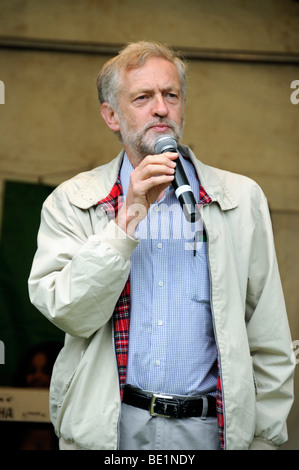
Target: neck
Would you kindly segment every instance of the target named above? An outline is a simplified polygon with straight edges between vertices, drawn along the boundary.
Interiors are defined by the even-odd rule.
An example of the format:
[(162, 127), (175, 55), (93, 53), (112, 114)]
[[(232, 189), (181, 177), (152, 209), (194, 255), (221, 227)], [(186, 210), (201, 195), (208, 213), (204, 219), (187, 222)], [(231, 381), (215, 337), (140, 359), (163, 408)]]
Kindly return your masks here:
[(131, 149), (125, 147), (125, 151), (131, 164), (132, 164), (133, 168), (136, 168), (146, 156), (137, 151), (131, 151)]

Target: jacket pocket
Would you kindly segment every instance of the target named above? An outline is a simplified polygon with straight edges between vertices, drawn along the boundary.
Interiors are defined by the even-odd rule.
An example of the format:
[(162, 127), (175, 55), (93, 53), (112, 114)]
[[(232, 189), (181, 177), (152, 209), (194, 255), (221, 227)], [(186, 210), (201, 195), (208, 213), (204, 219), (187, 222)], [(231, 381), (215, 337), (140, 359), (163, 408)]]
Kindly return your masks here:
[(68, 391), (76, 374), (80, 363), (88, 344), (89, 340), (82, 338), (78, 338), (68, 337), (65, 345), (60, 352), (53, 367), (52, 376), (50, 387), (50, 417), (56, 431), (58, 431), (59, 416), (60, 410), (65, 400)]

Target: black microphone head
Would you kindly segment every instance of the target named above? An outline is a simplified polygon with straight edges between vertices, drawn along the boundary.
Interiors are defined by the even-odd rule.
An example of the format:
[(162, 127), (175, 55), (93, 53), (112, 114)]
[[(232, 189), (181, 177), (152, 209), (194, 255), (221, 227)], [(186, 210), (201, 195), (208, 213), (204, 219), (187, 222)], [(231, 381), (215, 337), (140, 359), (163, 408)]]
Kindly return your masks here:
[(154, 148), (156, 154), (160, 154), (168, 151), (169, 152), (177, 152), (177, 143), (175, 139), (170, 135), (163, 135), (157, 138), (155, 143)]

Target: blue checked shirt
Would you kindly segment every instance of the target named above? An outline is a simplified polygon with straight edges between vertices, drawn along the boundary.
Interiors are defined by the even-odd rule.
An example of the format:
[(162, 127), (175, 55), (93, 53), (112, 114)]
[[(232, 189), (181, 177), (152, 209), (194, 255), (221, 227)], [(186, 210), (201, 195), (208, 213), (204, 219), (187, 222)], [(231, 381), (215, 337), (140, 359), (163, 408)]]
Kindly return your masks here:
[[(128, 362), (126, 383), (138, 388), (148, 391), (180, 395), (215, 394), (217, 378), (216, 346), (214, 336), (210, 303), (210, 284), (206, 251), (206, 242), (198, 235), (195, 252), (194, 236), (198, 230), (202, 235), (202, 222), (191, 223), (187, 222), (171, 185), (166, 191), (165, 196), (151, 207), (146, 218), (139, 225), (135, 235), (139, 240), (139, 244), (132, 254), (130, 278), (131, 301)], [(181, 158), (187, 177), (195, 195), (199, 195), (199, 183), (192, 163)], [(133, 168), (125, 154), (120, 175), (124, 196), (128, 190), (130, 174)]]

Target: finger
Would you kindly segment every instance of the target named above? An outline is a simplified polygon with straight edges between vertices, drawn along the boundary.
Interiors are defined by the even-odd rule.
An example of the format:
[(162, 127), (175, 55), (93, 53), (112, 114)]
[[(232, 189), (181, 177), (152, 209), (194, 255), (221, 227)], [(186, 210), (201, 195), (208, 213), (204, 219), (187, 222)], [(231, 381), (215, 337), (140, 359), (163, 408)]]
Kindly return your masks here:
[(175, 167), (162, 164), (157, 165), (155, 164), (149, 164), (142, 170), (141, 174), (142, 174), (144, 179), (148, 178), (152, 176), (163, 174), (174, 174), (175, 170)]
[(159, 188), (160, 191), (164, 189), (166, 189), (166, 187), (170, 185), (174, 178), (174, 174), (158, 174), (151, 176), (145, 180), (143, 182), (143, 186), (142, 188), (145, 194), (149, 191), (155, 188)]
[(164, 174), (173, 174), (175, 170), (176, 165), (175, 161), (173, 161), (167, 157), (160, 158), (156, 158), (156, 156), (149, 156), (145, 162), (141, 166), (141, 164), (134, 170), (133, 177), (134, 178), (143, 180), (155, 175)]
[(143, 159), (141, 163), (136, 167), (141, 169), (145, 167), (150, 164), (154, 164), (161, 165), (163, 164), (174, 168), (176, 165), (175, 161), (178, 157), (178, 153), (174, 153), (166, 152), (167, 153), (156, 155), (149, 155)]

